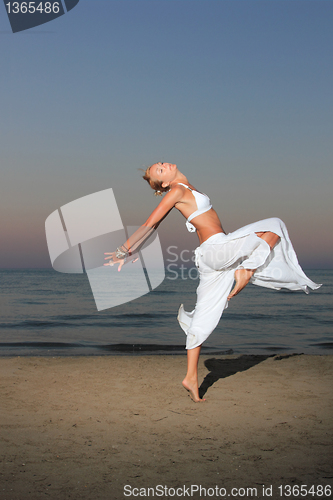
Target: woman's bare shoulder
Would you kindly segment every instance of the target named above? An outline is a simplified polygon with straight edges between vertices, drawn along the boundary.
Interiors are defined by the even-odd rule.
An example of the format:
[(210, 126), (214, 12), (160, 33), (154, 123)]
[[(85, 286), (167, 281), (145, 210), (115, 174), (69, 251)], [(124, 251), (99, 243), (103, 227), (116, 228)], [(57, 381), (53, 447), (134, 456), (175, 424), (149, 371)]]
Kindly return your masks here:
[(185, 193), (187, 190), (185, 186), (178, 184), (174, 184), (176, 185), (171, 186), (171, 188), (166, 194), (164, 197), (165, 198), (167, 197), (174, 200), (176, 201), (174, 202), (181, 201)]

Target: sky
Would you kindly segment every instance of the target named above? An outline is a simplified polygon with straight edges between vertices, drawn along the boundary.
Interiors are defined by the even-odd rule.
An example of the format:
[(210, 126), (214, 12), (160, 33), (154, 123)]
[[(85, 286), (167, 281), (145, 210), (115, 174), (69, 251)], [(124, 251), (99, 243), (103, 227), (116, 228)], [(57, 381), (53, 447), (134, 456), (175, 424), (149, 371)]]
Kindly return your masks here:
[[(286, 223), (300, 262), (306, 268), (333, 268), (332, 202), (333, 36), (333, 1), (323, 0), (80, 0), (79, 4), (64, 16), (32, 29), (12, 34), (4, 5), (0, 5), (1, 72), (0, 77), (0, 159), (1, 169), (0, 196), (1, 228), (0, 268), (51, 268), (45, 237), (45, 218), (61, 206), (83, 196), (112, 187), (125, 225), (141, 225), (159, 202), (138, 170), (158, 161), (174, 162), (197, 189), (208, 194), (227, 233), (254, 221), (274, 216)], [(186, 231), (184, 218), (175, 210), (164, 220), (159, 232), (164, 250), (170, 245), (183, 249), (195, 249), (198, 238)]]

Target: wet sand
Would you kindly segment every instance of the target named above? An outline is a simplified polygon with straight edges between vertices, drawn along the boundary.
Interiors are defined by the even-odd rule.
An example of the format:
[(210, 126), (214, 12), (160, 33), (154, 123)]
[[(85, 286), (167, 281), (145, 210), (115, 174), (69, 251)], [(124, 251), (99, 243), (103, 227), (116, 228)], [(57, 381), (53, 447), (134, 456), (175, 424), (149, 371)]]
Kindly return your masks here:
[[(332, 416), (333, 356), (296, 355), (287, 357), (243, 356), (203, 356), (200, 361), (199, 372), (206, 403), (194, 404), (180, 384), (187, 366), (185, 356), (136, 356), (0, 358), (1, 446), (0, 500), (76, 499), (90, 500), (134, 498), (134, 494), (158, 498), (223, 498), (222, 493), (238, 498), (265, 498), (297, 498), (285, 495), (287, 486), (315, 485), (315, 493), (318, 485), (332, 485), (333, 475)], [(329, 498), (309, 493), (298, 498)]]

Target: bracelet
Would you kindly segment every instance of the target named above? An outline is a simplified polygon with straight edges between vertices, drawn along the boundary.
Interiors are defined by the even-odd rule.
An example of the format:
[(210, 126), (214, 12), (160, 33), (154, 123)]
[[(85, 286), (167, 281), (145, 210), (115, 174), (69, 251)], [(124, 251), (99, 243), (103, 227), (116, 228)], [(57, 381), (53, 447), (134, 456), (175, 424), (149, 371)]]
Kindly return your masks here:
[(118, 259), (126, 259), (126, 258), (129, 254), (128, 250), (127, 252), (118, 247), (116, 250), (115, 254)]

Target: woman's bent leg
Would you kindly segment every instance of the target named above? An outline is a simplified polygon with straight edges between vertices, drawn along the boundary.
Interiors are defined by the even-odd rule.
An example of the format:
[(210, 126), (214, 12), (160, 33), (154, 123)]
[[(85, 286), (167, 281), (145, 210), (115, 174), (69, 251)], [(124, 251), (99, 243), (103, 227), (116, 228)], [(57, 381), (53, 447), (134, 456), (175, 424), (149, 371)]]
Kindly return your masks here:
[(182, 383), (183, 387), (189, 392), (191, 397), (194, 402), (199, 402), (205, 400), (199, 398), (198, 381), (198, 362), (201, 348), (201, 344), (200, 346), (187, 350), (187, 373), (185, 378)]
[(280, 239), (280, 237), (276, 234), (272, 232), (268, 231), (266, 232), (256, 233), (258, 237), (262, 238), (262, 239), (268, 243), (271, 249), (273, 249)]
[(249, 282), (251, 278), (255, 271), (255, 269), (239, 269), (235, 271), (235, 285), (234, 287), (228, 296), (228, 301), (233, 297), (237, 295)]
[[(256, 269), (251, 267), (254, 263), (251, 263), (251, 256), (243, 262), (244, 268), (235, 271), (235, 285), (228, 297), (228, 301), (242, 290), (248, 284)], [(267, 232), (261, 232), (256, 233), (257, 236), (265, 241), (269, 246), (271, 250), (272, 250), (279, 240), (281, 238), (276, 234), (267, 230)]]

